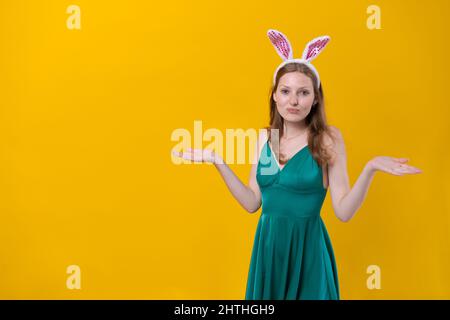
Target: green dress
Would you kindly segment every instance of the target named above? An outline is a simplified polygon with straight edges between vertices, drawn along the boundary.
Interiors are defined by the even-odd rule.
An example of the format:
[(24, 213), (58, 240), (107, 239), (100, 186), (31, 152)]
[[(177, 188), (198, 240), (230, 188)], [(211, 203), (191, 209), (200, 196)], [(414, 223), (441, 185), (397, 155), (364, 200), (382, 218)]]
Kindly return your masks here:
[(245, 300), (295, 300), (299, 299), (314, 300), (324, 299), (329, 300), (339, 300), (339, 288), (337, 270), (332, 245), (327, 230), (320, 215), (320, 211), (327, 192), (323, 185), (322, 169), (313, 157), (307, 145), (297, 152), (285, 165), (281, 170), (267, 141), (262, 150), (258, 164), (256, 178), (262, 194), (262, 212), (257, 226), (249, 268)]

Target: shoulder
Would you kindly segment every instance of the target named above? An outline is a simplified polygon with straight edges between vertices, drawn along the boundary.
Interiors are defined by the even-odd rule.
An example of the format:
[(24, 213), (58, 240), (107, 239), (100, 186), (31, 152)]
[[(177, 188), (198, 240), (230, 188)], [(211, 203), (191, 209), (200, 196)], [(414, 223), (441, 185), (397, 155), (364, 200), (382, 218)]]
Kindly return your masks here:
[(345, 154), (345, 150), (344, 139), (342, 133), (340, 129), (334, 126), (328, 124), (327, 129), (323, 137), (323, 141), (324, 147), (331, 156), (332, 158), (331, 162), (333, 163), (337, 156), (341, 154)]
[(256, 146), (257, 157), (256, 159), (258, 160), (264, 146), (268, 139), (268, 129), (266, 128), (260, 128), (258, 131), (258, 136)]
[(334, 126), (330, 125), (328, 125), (324, 135), (323, 137), (323, 141), (326, 147), (334, 147), (339, 144), (344, 142), (343, 136), (341, 130)]
[(265, 127), (266, 128), (260, 128), (258, 132), (258, 143), (261, 147), (268, 139), (269, 131), (269, 129)]

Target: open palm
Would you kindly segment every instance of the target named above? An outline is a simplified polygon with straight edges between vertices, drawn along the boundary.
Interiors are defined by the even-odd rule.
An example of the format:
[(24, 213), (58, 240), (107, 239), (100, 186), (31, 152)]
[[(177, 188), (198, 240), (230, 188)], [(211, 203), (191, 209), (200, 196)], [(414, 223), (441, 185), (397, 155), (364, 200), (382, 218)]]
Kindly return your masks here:
[(221, 159), (213, 150), (205, 149), (197, 149), (187, 148), (185, 152), (180, 152), (172, 151), (172, 154), (178, 157), (196, 162), (218, 163), (221, 163)]
[(369, 162), (371, 169), (376, 170), (382, 171), (394, 175), (401, 176), (405, 174), (415, 174), (423, 172), (415, 167), (405, 164), (410, 160), (406, 158), (397, 158), (386, 156), (378, 156), (374, 158)]

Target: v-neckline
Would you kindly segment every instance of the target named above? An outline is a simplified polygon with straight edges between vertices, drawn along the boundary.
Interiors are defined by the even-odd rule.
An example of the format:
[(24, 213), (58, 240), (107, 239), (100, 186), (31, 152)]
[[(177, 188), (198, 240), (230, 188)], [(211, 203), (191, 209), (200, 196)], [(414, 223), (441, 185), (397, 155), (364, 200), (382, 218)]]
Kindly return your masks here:
[(269, 141), (266, 142), (266, 143), (270, 150), (271, 154), (277, 165), (279, 172), (281, 173), (292, 160), (305, 149), (308, 147), (308, 144), (305, 145), (301, 148), (287, 161), (285, 165), (281, 168), (277, 158), (276, 157), (269, 143)]

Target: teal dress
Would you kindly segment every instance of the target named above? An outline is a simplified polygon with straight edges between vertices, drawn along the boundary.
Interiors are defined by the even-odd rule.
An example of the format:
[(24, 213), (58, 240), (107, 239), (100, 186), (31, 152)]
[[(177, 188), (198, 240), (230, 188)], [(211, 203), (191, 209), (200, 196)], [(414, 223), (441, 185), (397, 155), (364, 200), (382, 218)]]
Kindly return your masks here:
[(314, 300), (324, 299), (329, 300), (339, 300), (339, 288), (337, 270), (332, 245), (320, 213), (327, 191), (323, 186), (322, 169), (313, 157), (307, 145), (300, 150), (280, 169), (276, 159), (267, 141), (262, 150), (258, 164), (256, 178), (262, 194), (262, 211), (256, 230), (248, 275), (245, 300), (295, 300), (299, 299)]

